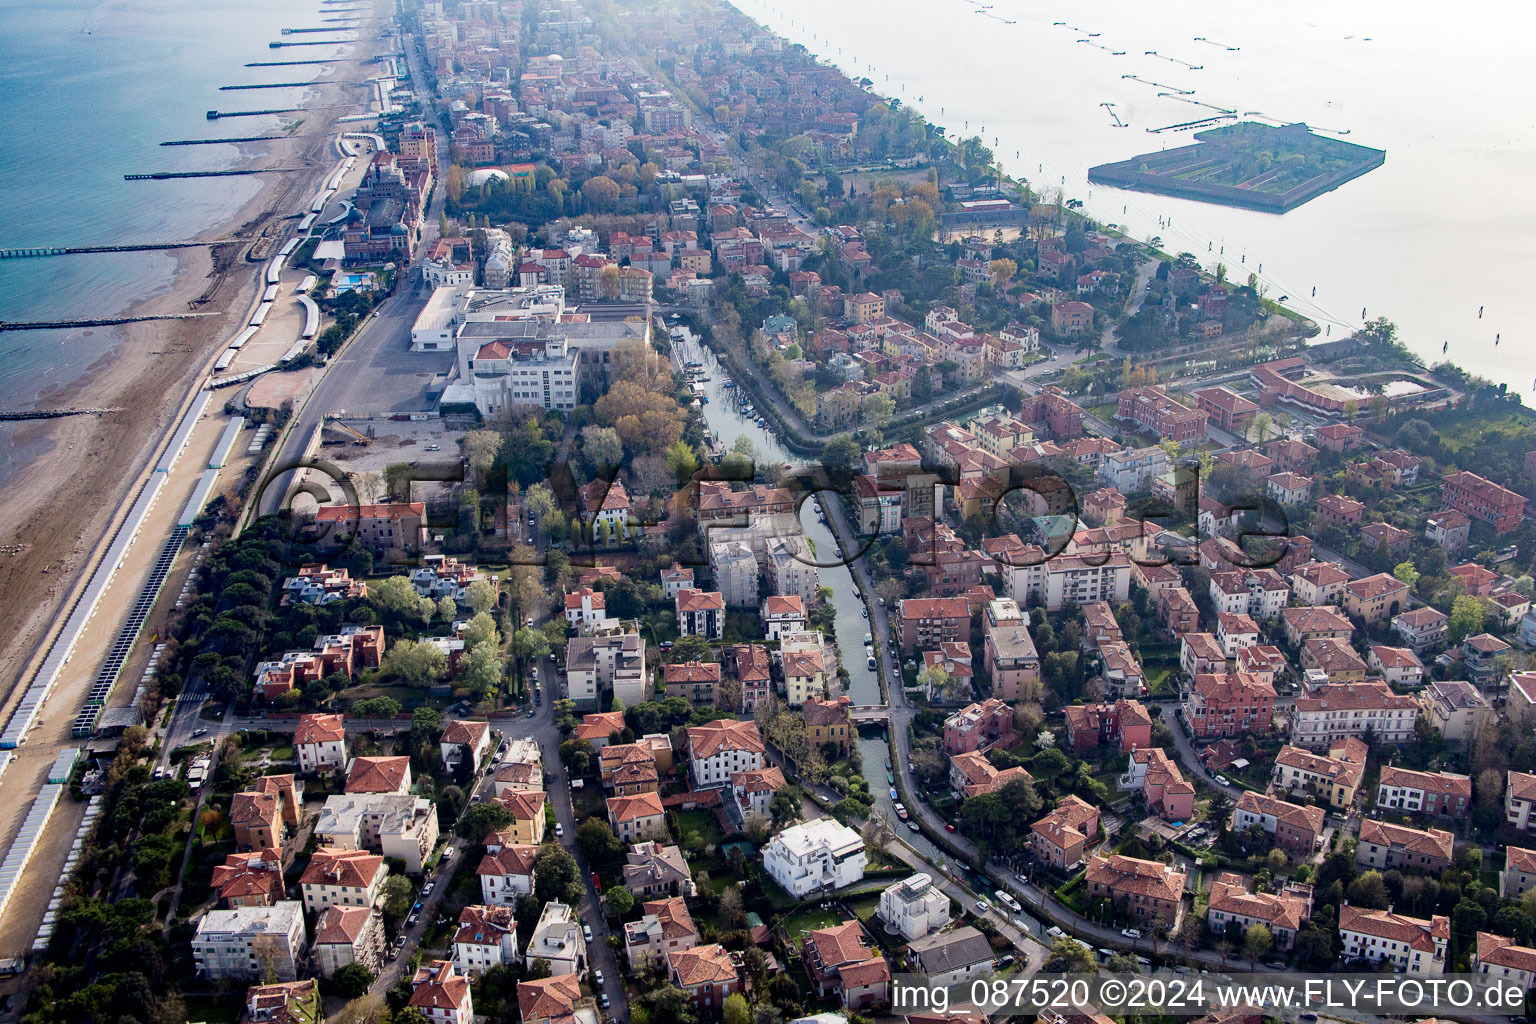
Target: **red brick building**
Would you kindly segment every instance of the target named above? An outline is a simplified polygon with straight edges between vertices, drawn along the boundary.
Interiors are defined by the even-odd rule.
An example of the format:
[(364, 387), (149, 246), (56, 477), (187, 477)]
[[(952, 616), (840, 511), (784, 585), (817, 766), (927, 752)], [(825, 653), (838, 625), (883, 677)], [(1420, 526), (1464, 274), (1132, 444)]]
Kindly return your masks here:
[(1231, 737), (1270, 730), (1276, 694), (1273, 686), (1258, 676), (1245, 673), (1204, 673), (1195, 676), (1194, 683), (1183, 699), (1183, 711), (1194, 739)]
[(1130, 421), (1157, 434), (1162, 438), (1181, 443), (1198, 439), (1204, 436), (1209, 414), (1202, 409), (1190, 409), (1175, 401), (1159, 386), (1147, 386), (1121, 391), (1116, 415), (1118, 419)]
[(1245, 436), (1259, 408), (1257, 404), (1226, 388), (1218, 386), (1193, 392), (1200, 408), (1208, 414), (1210, 421), (1222, 429), (1240, 436)]
[(934, 648), (945, 642), (969, 641), (971, 615), (969, 602), (961, 597), (937, 598), (907, 599), (900, 602), (898, 613), (898, 621), (902, 651), (910, 653), (919, 647)]
[(1473, 473), (1460, 471), (1444, 477), (1443, 502), (1446, 508), (1458, 510), (1477, 520), (1490, 524), (1498, 536), (1517, 530), (1524, 511), (1526, 499), (1520, 495)]

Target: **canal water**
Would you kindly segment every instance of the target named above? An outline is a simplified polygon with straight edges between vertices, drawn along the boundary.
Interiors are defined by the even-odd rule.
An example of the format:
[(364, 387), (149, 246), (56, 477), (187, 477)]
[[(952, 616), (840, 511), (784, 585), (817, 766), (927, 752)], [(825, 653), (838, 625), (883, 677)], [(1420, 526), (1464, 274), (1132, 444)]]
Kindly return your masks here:
[[(839, 546), (829, 526), (820, 519), (809, 500), (802, 505), (800, 517), (806, 538), (814, 546), (820, 584), (832, 590), (836, 633), (844, 667), (850, 676), (847, 691), (854, 704), (880, 704), (882, 697), (876, 673), (868, 667), (863, 638), (871, 629), (863, 600), (848, 565), (837, 563)], [(673, 345), (682, 360), (704, 362), (708, 379), (703, 385), (708, 398), (702, 409), (705, 421), (728, 452), (741, 437), (751, 440), (759, 465), (803, 465), (805, 460), (788, 452), (770, 429), (757, 426), (755, 415), (750, 418), (740, 411), (738, 393), (723, 384), (729, 374), (709, 350), (682, 327), (682, 338), (674, 338)]]

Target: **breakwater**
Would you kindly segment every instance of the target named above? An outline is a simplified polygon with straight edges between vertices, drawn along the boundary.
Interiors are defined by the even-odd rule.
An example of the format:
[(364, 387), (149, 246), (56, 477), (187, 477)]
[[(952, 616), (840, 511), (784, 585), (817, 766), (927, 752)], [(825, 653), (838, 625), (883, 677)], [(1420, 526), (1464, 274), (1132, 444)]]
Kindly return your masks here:
[(273, 41), (269, 43), (269, 48), (276, 49), (287, 47), (335, 45), (344, 45), (357, 41), (353, 39), (332, 39), (330, 40), (295, 41)]
[(338, 62), (333, 59), (318, 59), (314, 60), (279, 61), (246, 63), (243, 67), (272, 67), (320, 65)]
[(314, 85), (329, 84), (322, 82), (282, 82), (278, 83), (245, 84), (225, 85), (219, 87), (220, 91), (233, 91), (256, 90), (287, 88), (300, 88)]
[(159, 180), (191, 178), (241, 176), (264, 173), (291, 171), (289, 168), (249, 168), (203, 171), (188, 171), (172, 172), (166, 171), (124, 175), (124, 180)]
[(231, 238), (206, 241), (190, 241), (134, 243), (111, 245), (60, 247), (23, 247), (0, 249), (0, 259), (31, 258), (70, 255), (169, 250), (202, 246), (217, 246), (243, 243), (249, 239)]
[(300, 108), (281, 108), (274, 109), (239, 111), (230, 111), (208, 110), (206, 114), (206, 120), (212, 120), (235, 117), (260, 116), (300, 112)]
[(104, 415), (119, 412), (120, 408), (93, 408), (34, 410), (19, 412), (6, 412), (0, 411), (0, 421), (21, 421), (60, 418), (85, 415)]
[(214, 312), (130, 316), (126, 317), (22, 322), (8, 322), (0, 321), (0, 332), (64, 329), (91, 327), (117, 326), (151, 321), (172, 320), (188, 320), (223, 314)]
[(254, 136), (252, 137), (234, 137), (214, 139), (198, 139), (162, 141), (159, 145), (165, 147), (228, 144), (278, 140), (287, 136)]

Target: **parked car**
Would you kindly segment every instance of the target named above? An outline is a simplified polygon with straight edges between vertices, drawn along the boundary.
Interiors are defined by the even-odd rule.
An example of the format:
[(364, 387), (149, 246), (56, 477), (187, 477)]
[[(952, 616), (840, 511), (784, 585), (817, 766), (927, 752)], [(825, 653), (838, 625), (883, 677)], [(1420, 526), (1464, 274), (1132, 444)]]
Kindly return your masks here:
[(978, 913), (985, 914), (991, 911), (991, 905), (986, 899), (976, 900), (975, 907)]
[(1131, 928), (1124, 928), (1121, 932), (1122, 936), (1133, 940), (1142, 938), (1142, 934), (1139, 929)]
[(563, 837), (563, 825), (557, 822), (555, 826), (555, 833), (557, 837)]
[(593, 934), (589, 924), (583, 921), (582, 928), (585, 941), (589, 943), (593, 941)]

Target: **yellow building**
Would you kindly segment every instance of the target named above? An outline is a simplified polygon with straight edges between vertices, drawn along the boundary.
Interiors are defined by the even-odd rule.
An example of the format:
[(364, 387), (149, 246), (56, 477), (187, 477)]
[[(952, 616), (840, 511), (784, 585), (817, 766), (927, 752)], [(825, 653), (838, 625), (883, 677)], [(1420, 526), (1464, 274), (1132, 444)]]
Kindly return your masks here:
[(541, 845), (544, 839), (546, 827), (546, 793), (542, 791), (530, 791), (508, 790), (495, 799), (513, 813), (513, 821), (502, 832), (506, 837), (507, 843), (513, 845)]

